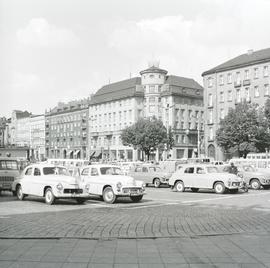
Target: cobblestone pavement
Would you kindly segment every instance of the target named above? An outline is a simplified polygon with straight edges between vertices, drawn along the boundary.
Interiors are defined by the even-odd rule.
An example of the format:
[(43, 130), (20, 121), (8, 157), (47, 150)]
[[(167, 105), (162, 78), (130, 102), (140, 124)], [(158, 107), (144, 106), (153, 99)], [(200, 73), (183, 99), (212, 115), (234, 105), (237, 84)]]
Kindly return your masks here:
[(156, 268), (163, 267), (173, 268), (202, 267), (248, 267), (252, 268), (261, 267), (270, 267), (270, 253), (269, 242), (270, 236), (238, 235), (220, 236), (190, 238), (170, 238), (148, 239), (120, 239), (98, 240), (66, 239), (20, 240), (14, 239), (0, 240), (0, 267), (16, 268), (21, 267), (30, 268), (43, 267), (59, 267), (63, 268), (84, 267), (98, 267), (131, 268), (139, 267), (143, 268), (150, 267)]

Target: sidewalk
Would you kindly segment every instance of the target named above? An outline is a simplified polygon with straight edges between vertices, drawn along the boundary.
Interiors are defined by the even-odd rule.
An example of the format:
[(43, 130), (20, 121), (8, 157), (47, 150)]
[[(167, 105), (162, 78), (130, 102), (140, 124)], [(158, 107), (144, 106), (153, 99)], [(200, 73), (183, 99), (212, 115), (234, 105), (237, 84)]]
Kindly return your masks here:
[(189, 267), (270, 267), (270, 235), (259, 236), (255, 235), (239, 235), (207, 236), (201, 236), (185, 238), (132, 239), (117, 239), (99, 240), (75, 239), (0, 239), (0, 268), (8, 267), (17, 268), (21, 267), (30, 268), (61, 267), (65, 268), (82, 267), (97, 267), (102, 268), (109, 267), (120, 268), (151, 267), (155, 268), (166, 267), (184, 268)]

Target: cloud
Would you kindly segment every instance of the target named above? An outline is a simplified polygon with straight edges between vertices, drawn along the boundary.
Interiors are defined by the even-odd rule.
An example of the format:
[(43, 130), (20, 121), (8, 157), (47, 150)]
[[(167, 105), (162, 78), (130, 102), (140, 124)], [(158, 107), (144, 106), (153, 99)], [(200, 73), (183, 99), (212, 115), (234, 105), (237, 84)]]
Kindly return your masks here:
[[(180, 15), (158, 17), (153, 19), (146, 19), (119, 24), (109, 36), (109, 46), (114, 49), (124, 54), (127, 58), (139, 62), (149, 60), (153, 55), (159, 59), (162, 67), (170, 66), (169, 72), (178, 75), (183, 75), (192, 77), (197, 80), (201, 80), (200, 76), (202, 72), (240, 54), (245, 53), (249, 48), (258, 49), (269, 47), (270, 41), (270, 36), (266, 34), (270, 29), (270, 22), (269, 18), (270, 2), (263, 0), (254, 1), (248, 0), (244, 1), (218, 0), (213, 6), (208, 5), (207, 14), (204, 9), (197, 16), (188, 19)], [(207, 4), (211, 0), (202, 0)]]
[(31, 46), (46, 47), (72, 47), (80, 44), (80, 40), (71, 30), (63, 28), (59, 28), (54, 25), (48, 23), (47, 19), (41, 18), (34, 18), (29, 21), (26, 27), (18, 30), (16, 34), (18, 41), (22, 44)]

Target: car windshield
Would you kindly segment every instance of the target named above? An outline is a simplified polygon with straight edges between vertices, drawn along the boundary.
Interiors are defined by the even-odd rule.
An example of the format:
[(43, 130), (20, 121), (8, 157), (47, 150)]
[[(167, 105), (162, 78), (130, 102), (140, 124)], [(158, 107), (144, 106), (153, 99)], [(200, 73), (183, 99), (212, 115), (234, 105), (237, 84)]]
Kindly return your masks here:
[(149, 171), (156, 172), (161, 172), (161, 168), (159, 167), (149, 167)]
[(121, 169), (117, 167), (101, 167), (100, 170), (101, 174), (104, 175), (123, 175), (123, 173)]
[(249, 172), (255, 172), (256, 171), (254, 167), (250, 166), (244, 166), (242, 167), (244, 171)]
[(69, 176), (70, 174), (66, 168), (60, 167), (44, 167), (43, 170), (43, 174), (46, 175), (62, 175)]
[(206, 167), (208, 173), (218, 173), (219, 172), (217, 168), (215, 167)]

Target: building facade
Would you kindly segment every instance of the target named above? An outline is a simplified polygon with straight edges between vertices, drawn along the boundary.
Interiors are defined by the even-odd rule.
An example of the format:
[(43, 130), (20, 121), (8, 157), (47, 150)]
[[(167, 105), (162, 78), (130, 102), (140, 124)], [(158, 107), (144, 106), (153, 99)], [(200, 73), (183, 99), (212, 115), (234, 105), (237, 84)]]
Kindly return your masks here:
[(84, 99), (77, 101), (72, 101), (68, 103), (59, 103), (56, 107), (49, 111), (45, 113), (45, 142), (46, 158), (59, 158), (84, 159), (88, 157), (88, 125), (89, 99)]
[(4, 147), (5, 145), (5, 138), (6, 140), (5, 136), (7, 125), (8, 120), (4, 117), (1, 117), (0, 120), (0, 147)]
[(30, 117), (30, 159), (38, 161), (43, 161), (45, 158), (45, 115), (36, 115)]
[[(147, 69), (140, 72), (141, 77), (136, 77), (103, 86), (92, 98), (89, 109), (89, 140), (90, 156), (100, 157), (112, 160), (137, 160), (142, 158), (141, 152), (130, 147), (124, 146), (121, 141), (121, 131), (128, 126), (132, 125), (140, 118), (150, 117), (154, 116), (162, 120), (167, 129), (171, 128), (174, 134), (175, 146), (169, 154), (161, 156), (163, 159), (169, 157), (174, 158), (192, 157), (197, 151), (198, 146), (203, 129), (203, 89), (197, 82), (192, 79), (176, 76), (168, 76), (166, 70), (160, 69), (158, 62), (152, 62)], [(161, 158), (159, 153), (155, 151), (155, 159)]]
[(217, 160), (225, 160), (228, 156), (217, 146), (216, 139), (216, 132), (219, 127), (219, 123), (227, 114), (230, 108), (235, 108), (235, 105), (244, 101), (260, 104), (258, 106), (263, 106), (270, 93), (269, 89), (270, 79), (270, 48), (257, 51), (250, 50), (247, 54), (243, 54), (224, 63), (203, 73), (204, 93), (205, 114), (207, 119), (205, 122), (205, 144), (205, 150), (208, 156), (216, 159)]

